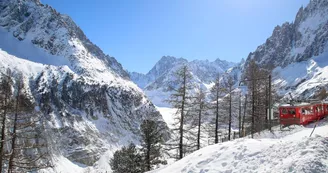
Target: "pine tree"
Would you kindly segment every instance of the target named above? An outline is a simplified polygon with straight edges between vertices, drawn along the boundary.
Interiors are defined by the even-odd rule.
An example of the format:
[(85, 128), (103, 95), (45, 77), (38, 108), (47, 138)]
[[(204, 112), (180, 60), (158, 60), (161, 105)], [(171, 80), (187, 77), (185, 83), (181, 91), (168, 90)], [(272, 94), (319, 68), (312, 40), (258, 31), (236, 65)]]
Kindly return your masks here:
[(228, 140), (231, 140), (231, 136), (232, 122), (232, 109), (233, 105), (232, 94), (234, 87), (233, 89), (234, 84), (233, 79), (230, 75), (227, 78), (226, 87), (227, 85), (227, 90), (226, 90), (228, 95), (229, 107), (228, 126)]
[(196, 111), (198, 114), (198, 118), (196, 118), (197, 122), (197, 149), (198, 151), (201, 147), (200, 141), (201, 139), (201, 135), (202, 117), (206, 107), (206, 102), (205, 97), (206, 97), (205, 93), (201, 87), (199, 87), (198, 92), (197, 92), (195, 97), (195, 101), (194, 105), (196, 106)]
[(123, 147), (122, 149), (115, 152), (112, 159), (110, 160), (110, 164), (111, 168), (113, 171), (113, 173), (142, 173), (143, 171), (142, 164), (142, 157), (138, 152), (137, 148), (136, 147), (132, 142), (128, 147)]
[[(178, 130), (179, 137), (178, 142), (178, 148), (177, 146), (178, 152), (178, 159), (182, 159), (186, 151), (184, 145), (184, 132), (185, 116), (188, 115), (188, 110), (190, 107), (189, 105), (191, 97), (189, 94), (189, 90), (193, 89), (191, 83), (192, 76), (189, 71), (186, 65), (181, 68), (175, 74), (175, 80), (173, 83), (177, 86), (170, 86), (170, 90), (172, 90), (171, 98), (167, 101), (173, 106), (171, 107), (177, 108), (177, 114), (179, 114), (178, 123), (179, 128), (173, 130)], [(174, 145), (173, 143), (172, 146)]]
[(219, 141), (218, 133), (219, 125), (219, 101), (222, 90), (220, 82), (220, 75), (218, 74), (214, 82), (214, 86), (212, 87), (210, 91), (211, 93), (211, 100), (215, 103), (214, 107), (215, 111), (215, 132), (214, 130), (215, 142), (213, 143), (217, 144)]
[(162, 160), (161, 159), (161, 151), (163, 139), (162, 129), (160, 129), (156, 121), (150, 120), (144, 120), (141, 125), (140, 127), (141, 133), (141, 146), (142, 146), (141, 150), (143, 157), (143, 162), (145, 167), (145, 171), (149, 171), (155, 166), (159, 164), (166, 164), (166, 161)]
[(4, 155), (5, 149), (6, 136), (6, 132), (7, 126), (6, 128), (8, 112), (10, 111), (11, 107), (12, 87), (13, 83), (12, 78), (12, 74), (10, 70), (8, 69), (7, 68), (6, 74), (2, 74), (0, 83), (0, 87), (1, 115), (1, 132), (0, 151), (0, 173), (3, 169), (3, 160), (5, 157), (5, 153)]
[(267, 114), (267, 110), (269, 106), (269, 94), (272, 95), (274, 91), (272, 89), (270, 94), (269, 92), (269, 88), (273, 86), (269, 86), (270, 82), (269, 81), (271, 78), (270, 74), (271, 72), (264, 69), (262, 69), (256, 64), (255, 60), (251, 60), (247, 67), (246, 68), (246, 81), (249, 93), (249, 98), (251, 110), (249, 114), (251, 115), (251, 137), (252, 135), (252, 138), (254, 133), (259, 132), (271, 126), (270, 123), (272, 122), (268, 122)]
[(17, 172), (22, 172), (35, 171), (46, 168), (52, 166), (50, 160), (50, 156), (48, 152), (47, 140), (46, 140), (44, 132), (45, 131), (43, 122), (39, 120), (40, 114), (35, 110), (35, 106), (28, 95), (24, 87), (22, 76), (18, 75), (16, 82), (14, 103), (14, 107), (12, 111), (12, 116), (7, 118), (10, 126), (9, 130), (9, 134), (11, 138), (8, 143), (9, 149), (8, 156), (9, 154), (8, 165), (8, 173)]

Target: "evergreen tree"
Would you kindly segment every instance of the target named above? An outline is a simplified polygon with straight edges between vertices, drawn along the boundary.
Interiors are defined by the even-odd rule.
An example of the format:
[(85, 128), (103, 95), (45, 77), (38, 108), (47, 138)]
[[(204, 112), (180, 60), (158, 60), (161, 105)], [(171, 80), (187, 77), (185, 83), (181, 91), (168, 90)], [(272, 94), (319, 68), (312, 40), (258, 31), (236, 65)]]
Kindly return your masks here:
[(132, 142), (128, 147), (123, 147), (122, 149), (115, 152), (112, 159), (110, 160), (110, 164), (111, 168), (113, 171), (113, 173), (141, 173), (143, 172), (142, 163), (142, 158), (138, 151), (136, 147)]
[(5, 153), (4, 155), (5, 149), (5, 141), (7, 140), (6, 137), (6, 132), (7, 126), (6, 128), (8, 112), (10, 111), (11, 107), (12, 87), (13, 83), (12, 78), (12, 74), (10, 70), (8, 69), (7, 68), (6, 74), (2, 74), (1, 76), (0, 87), (0, 95), (1, 123), (1, 132), (0, 151), (0, 173), (3, 169), (3, 161), (5, 157)]
[(245, 75), (246, 80), (245, 81), (247, 85), (248, 89), (249, 96), (250, 106), (251, 109), (249, 114), (251, 115), (251, 137), (252, 135), (252, 138), (254, 133), (259, 132), (269, 127), (269, 129), (271, 125), (268, 119), (267, 112), (269, 105), (269, 98), (272, 102), (272, 98), (268, 96), (270, 96), (274, 95), (272, 89), (270, 94), (269, 89), (273, 87), (268, 85), (270, 84), (269, 80), (272, 78), (268, 76), (270, 76), (271, 72), (261, 68), (259, 66), (255, 61), (256, 60), (251, 60), (247, 67), (246, 68), (246, 77)]
[(232, 94), (234, 87), (233, 89), (234, 84), (233, 79), (229, 74), (227, 77), (227, 79), (225, 83), (226, 88), (224, 89), (228, 95), (227, 97), (228, 105), (229, 105), (228, 108), (228, 140), (231, 140), (231, 135), (232, 121), (232, 117), (233, 101)]
[(214, 82), (214, 86), (212, 87), (210, 91), (211, 93), (211, 99), (215, 104), (213, 108), (214, 108), (215, 112), (215, 132), (214, 130), (215, 143), (214, 141), (215, 144), (219, 142), (218, 132), (219, 126), (219, 100), (222, 90), (222, 88), (220, 82), (220, 75), (218, 74)]
[(161, 157), (161, 145), (163, 141), (163, 139), (162, 130), (161, 130), (156, 122), (152, 120), (144, 120), (141, 125), (140, 127), (141, 131), (141, 135), (142, 139), (141, 144), (142, 147), (141, 150), (143, 157), (143, 162), (145, 167), (145, 171), (149, 171), (155, 166), (159, 164), (166, 164), (166, 162), (160, 159)]
[[(177, 146), (178, 152), (178, 159), (182, 159), (186, 151), (185, 149), (184, 138), (185, 138), (184, 134), (185, 128), (184, 130), (185, 119), (187, 114), (190, 107), (190, 101), (192, 97), (190, 96), (189, 91), (193, 88), (191, 84), (192, 76), (189, 71), (186, 65), (181, 68), (175, 74), (175, 81), (173, 82), (176, 86), (170, 86), (170, 90), (173, 91), (169, 100), (168, 101), (172, 106), (173, 107), (177, 109), (177, 114), (179, 114), (178, 120), (178, 124), (179, 128), (173, 130), (177, 130), (179, 135), (178, 136), (178, 148)], [(170, 145), (173, 146), (174, 144)]]
[(200, 141), (201, 139), (201, 134), (202, 118), (205, 111), (206, 105), (205, 97), (206, 97), (205, 93), (201, 87), (199, 87), (199, 89), (197, 93), (196, 93), (194, 105), (196, 106), (196, 112), (198, 113), (198, 117), (196, 118), (197, 122), (197, 149), (198, 151), (201, 147)]
[(50, 160), (50, 156), (48, 152), (47, 140), (46, 140), (44, 132), (45, 132), (44, 125), (42, 121), (40, 121), (40, 114), (35, 110), (35, 106), (32, 101), (32, 98), (29, 97), (23, 83), (22, 76), (18, 75), (17, 79), (15, 81), (16, 85), (15, 90), (14, 105), (12, 110), (10, 114), (11, 116), (7, 118), (9, 123), (8, 126), (8, 132), (7, 136), (12, 137), (7, 143), (8, 152), (7, 154), (9, 157), (6, 165), (8, 165), (7, 169), (8, 173), (17, 172), (26, 172), (35, 171), (46, 168), (52, 166)]

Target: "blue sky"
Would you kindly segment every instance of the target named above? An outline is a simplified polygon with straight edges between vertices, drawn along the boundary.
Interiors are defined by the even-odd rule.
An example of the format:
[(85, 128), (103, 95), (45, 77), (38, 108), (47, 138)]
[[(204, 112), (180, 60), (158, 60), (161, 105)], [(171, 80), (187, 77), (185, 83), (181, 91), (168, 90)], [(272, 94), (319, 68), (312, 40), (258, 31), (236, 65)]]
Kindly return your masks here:
[(234, 62), (238, 62), (243, 58), (247, 58), (249, 52), (253, 51), (271, 35), (274, 27), (287, 21), (292, 22), (299, 8), (308, 4), (309, 0), (92, 0), (41, 0), (42, 3), (47, 4), (55, 8), (58, 12), (69, 15), (82, 29), (90, 40), (101, 48), (105, 53), (115, 57), (123, 66), (126, 70), (147, 73), (162, 56), (167, 55), (185, 58), (189, 60), (200, 59), (207, 59), (212, 61), (218, 58)]

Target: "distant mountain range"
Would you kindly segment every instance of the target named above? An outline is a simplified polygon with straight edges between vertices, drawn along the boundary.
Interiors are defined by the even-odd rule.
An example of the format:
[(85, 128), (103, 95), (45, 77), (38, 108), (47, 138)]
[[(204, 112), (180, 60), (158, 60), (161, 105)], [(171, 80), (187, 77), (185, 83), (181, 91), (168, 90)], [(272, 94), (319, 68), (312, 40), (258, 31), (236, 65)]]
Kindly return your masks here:
[(147, 95), (152, 101), (155, 105), (162, 106), (167, 106), (167, 103), (163, 102), (163, 100), (167, 99), (169, 94), (169, 86), (173, 85), (174, 74), (177, 70), (183, 66), (187, 66), (191, 73), (193, 77), (193, 83), (200, 85), (208, 90), (211, 85), (211, 82), (214, 80), (218, 73), (223, 73), (232, 67), (236, 66), (236, 63), (230, 62), (223, 60), (218, 59), (212, 62), (205, 60), (195, 60), (190, 62), (183, 58), (177, 58), (170, 56), (163, 56), (147, 74), (142, 74), (134, 72), (130, 73), (131, 80), (135, 82), (140, 88), (142, 88)]
[(192, 73), (194, 78), (193, 82), (197, 85), (201, 85), (208, 89), (213, 85), (212, 81), (217, 73), (227, 73), (233, 76), (237, 87), (239, 81), (245, 74), (244, 70), (252, 58), (262, 67), (272, 70), (273, 78), (273, 82), (279, 94), (287, 99), (290, 93), (296, 98), (312, 98), (317, 91), (324, 87), (327, 88), (328, 78), (328, 1), (324, 0), (312, 0), (305, 8), (301, 7), (292, 23), (287, 22), (280, 26), (276, 26), (273, 31), (272, 36), (267, 39), (265, 43), (259, 46), (255, 51), (251, 53), (239, 63), (233, 63), (218, 59), (213, 62), (198, 60), (189, 62), (182, 58), (178, 58), (167, 56), (162, 57), (150, 71), (146, 74), (142, 74), (134, 72), (130, 73), (131, 79), (141, 88), (155, 105), (162, 106), (171, 106), (163, 101), (169, 97), (170, 93), (167, 89), (173, 79), (173, 73), (183, 65), (187, 65)]

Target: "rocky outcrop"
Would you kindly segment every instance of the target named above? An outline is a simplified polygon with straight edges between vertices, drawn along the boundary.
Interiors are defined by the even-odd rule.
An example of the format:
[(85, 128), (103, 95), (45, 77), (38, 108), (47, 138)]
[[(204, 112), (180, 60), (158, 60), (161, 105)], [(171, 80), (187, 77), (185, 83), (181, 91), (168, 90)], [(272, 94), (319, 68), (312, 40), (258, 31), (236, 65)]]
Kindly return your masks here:
[(272, 36), (267, 39), (265, 43), (258, 47), (255, 51), (250, 53), (246, 61), (253, 59), (258, 62), (261, 66), (267, 68), (272, 69), (279, 66), (281, 67), (285, 67), (291, 63), (305, 61), (313, 57), (323, 53), (325, 45), (327, 44), (328, 37), (327, 33), (328, 17), (328, 2), (325, 0), (311, 0), (307, 7), (303, 8), (304, 7), (300, 8), (297, 14), (293, 23), (289, 23), (287, 22), (280, 26), (275, 27), (273, 31)]

